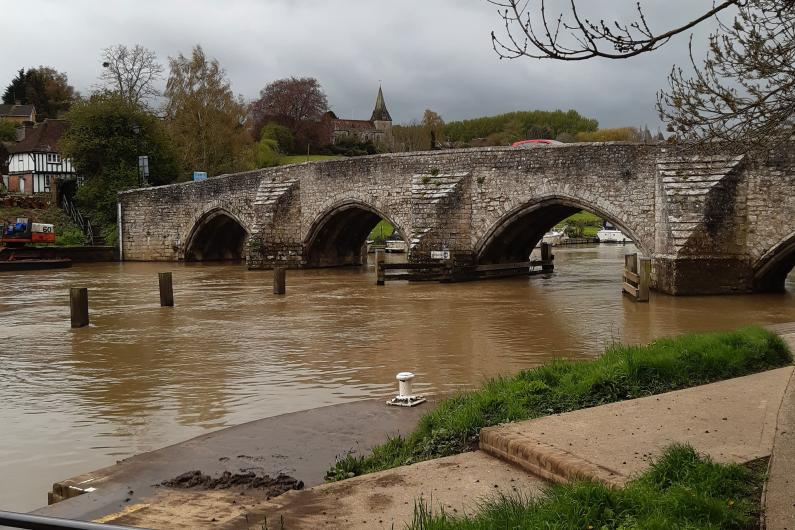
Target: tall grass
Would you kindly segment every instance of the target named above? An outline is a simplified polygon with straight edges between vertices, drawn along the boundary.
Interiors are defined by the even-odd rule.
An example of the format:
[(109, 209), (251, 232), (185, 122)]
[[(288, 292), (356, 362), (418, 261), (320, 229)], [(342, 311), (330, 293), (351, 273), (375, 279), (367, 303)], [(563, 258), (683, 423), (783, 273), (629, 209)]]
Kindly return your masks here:
[(619, 529), (623, 530), (714, 529), (748, 529), (758, 527), (763, 472), (736, 465), (722, 465), (701, 457), (689, 446), (676, 445), (671, 447), (642, 475), (622, 489), (611, 489), (599, 483), (585, 482), (552, 486), (536, 499), (519, 495), (497, 497), (481, 505), (474, 515), (462, 517), (453, 516), (444, 512), (434, 514), (426, 503), (416, 505), (411, 530), (489, 530), (498, 528), (511, 529)]
[(327, 473), (326, 480), (339, 480), (362, 474), (467, 451), (477, 445), (480, 428), (506, 422), (517, 421), (690, 387), (783, 366), (792, 362), (792, 357), (785, 343), (775, 334), (758, 327), (749, 327), (737, 331), (686, 335), (657, 341), (645, 346), (612, 346), (596, 361), (556, 361), (534, 369), (523, 371), (514, 376), (489, 380), (479, 390), (463, 393), (440, 402), (438, 407), (423, 416), (414, 432), (407, 437), (396, 437), (373, 449), (370, 455), (349, 454), (338, 458), (335, 464)]

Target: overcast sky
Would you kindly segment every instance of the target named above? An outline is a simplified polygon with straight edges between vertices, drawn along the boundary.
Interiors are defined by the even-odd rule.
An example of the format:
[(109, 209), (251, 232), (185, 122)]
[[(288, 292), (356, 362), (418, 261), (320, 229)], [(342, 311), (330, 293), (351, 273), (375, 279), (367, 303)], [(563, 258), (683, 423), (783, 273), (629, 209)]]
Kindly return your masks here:
[[(399, 124), (420, 118), (425, 108), (435, 109), (448, 121), (518, 110), (572, 108), (597, 119), (603, 127), (647, 124), (654, 130), (658, 124), (654, 107), (656, 91), (665, 84), (667, 74), (674, 62), (686, 63), (687, 36), (677, 38), (663, 50), (632, 60), (565, 63), (527, 59), (499, 60), (491, 48), (490, 31), (501, 26), (495, 7), (481, 0), (81, 0), (30, 0), (9, 3), (4, 12), (0, 75), (5, 86), (19, 68), (46, 64), (67, 73), (71, 84), (85, 94), (98, 82), (101, 49), (112, 44), (141, 44), (155, 51), (163, 62), (181, 52), (187, 54), (199, 42), (208, 56), (218, 58), (236, 92), (252, 100), (269, 81), (288, 76), (314, 76), (322, 83), (332, 108), (341, 117), (369, 119), (380, 79), (393, 120)], [(711, 5), (710, 0), (644, 0), (648, 17), (655, 30), (682, 22)], [(632, 20), (634, 0), (580, 0), (593, 18)], [(702, 27), (694, 38), (701, 46), (710, 27)]]

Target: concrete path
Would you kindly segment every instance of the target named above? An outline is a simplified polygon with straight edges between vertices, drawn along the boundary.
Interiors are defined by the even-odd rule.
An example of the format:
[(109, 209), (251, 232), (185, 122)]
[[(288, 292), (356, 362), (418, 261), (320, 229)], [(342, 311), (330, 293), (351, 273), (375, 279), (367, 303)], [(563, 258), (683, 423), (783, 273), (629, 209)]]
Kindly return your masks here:
[[(766, 529), (771, 530), (795, 530), (795, 374), (789, 382), (780, 407), (774, 440), (772, 454), (768, 471), (768, 480), (765, 490), (765, 509)], [(775, 331), (788, 343), (792, 351), (795, 351), (795, 323), (770, 327)]]
[(481, 449), (550, 480), (565, 481), (578, 477), (594, 478), (611, 485), (621, 485), (645, 469), (650, 459), (657, 456), (672, 443), (687, 443), (720, 462), (743, 463), (771, 455), (779, 405), (793, 371), (792, 366), (693, 388), (505, 425), (483, 429), (480, 438)]
[[(214, 477), (225, 471), (238, 472), (252, 470), (273, 476), (282, 471), (304, 482), (307, 487), (324, 483), (325, 472), (338, 455), (351, 450), (364, 451), (394, 435), (412, 431), (421, 415), (435, 405), (431, 403), (412, 408), (386, 407), (383, 400), (366, 400), (272, 417), (209, 433), (175, 445), (129, 458), (117, 464), (54, 484), (54, 493), (59, 496), (68, 497), (79, 489), (95, 488), (88, 493), (73, 497), (37, 510), (32, 513), (83, 520), (93, 520), (143, 504), (151, 504), (151, 500), (161, 489), (155, 485), (188, 471), (199, 470)], [(257, 500), (256, 492), (251, 492), (252, 497)]]
[(133, 506), (124, 512), (101, 521), (115, 524), (148, 528), (181, 529), (214, 527), (235, 530), (261, 530), (267, 522), (267, 528), (286, 528), (292, 530), (312, 530), (320, 528), (336, 528), (368, 530), (402, 528), (412, 520), (416, 500), (423, 500), (434, 510), (445, 510), (454, 514), (472, 512), (482, 500), (500, 494), (511, 494), (518, 491), (530, 494), (538, 494), (545, 482), (518, 468), (477, 451), (421, 463), (323, 485), (308, 490), (288, 492), (270, 501), (246, 499), (244, 505), (234, 492), (189, 492), (163, 490), (149, 502)]

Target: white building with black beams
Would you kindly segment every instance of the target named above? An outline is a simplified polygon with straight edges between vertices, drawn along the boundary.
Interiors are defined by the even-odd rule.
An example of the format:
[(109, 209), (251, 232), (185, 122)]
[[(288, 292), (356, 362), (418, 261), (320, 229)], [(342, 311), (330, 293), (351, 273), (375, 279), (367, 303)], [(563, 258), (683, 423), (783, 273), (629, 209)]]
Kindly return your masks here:
[(8, 176), (4, 178), (4, 184), (10, 193), (30, 194), (51, 194), (54, 200), (58, 200), (58, 183), (68, 180), (77, 179), (78, 175), (70, 160), (62, 158), (57, 149), (57, 143), (69, 127), (68, 121), (54, 119), (48, 119), (34, 126), (29, 122), (23, 125), (19, 130), (21, 137), (18, 142), (9, 146)]

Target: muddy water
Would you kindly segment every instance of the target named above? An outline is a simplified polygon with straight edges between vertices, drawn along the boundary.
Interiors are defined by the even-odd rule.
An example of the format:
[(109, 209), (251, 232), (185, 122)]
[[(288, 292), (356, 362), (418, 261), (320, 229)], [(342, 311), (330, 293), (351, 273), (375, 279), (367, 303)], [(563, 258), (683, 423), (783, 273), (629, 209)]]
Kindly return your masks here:
[[(27, 510), (46, 504), (46, 493), (54, 481), (114, 463), (118, 459), (173, 443), (215, 429), (267, 416), (356, 399), (386, 395), (394, 391), (394, 373), (405, 369), (417, 372), (420, 392), (445, 392), (473, 385), (494, 374), (511, 372), (558, 357), (577, 358), (592, 357), (613, 341), (640, 342), (684, 331), (730, 328), (746, 324), (795, 321), (795, 294), (680, 298), (656, 295), (649, 304), (634, 304), (621, 297), (619, 278), (626, 246), (597, 246), (558, 250), (555, 276), (446, 285), (395, 283), (376, 288), (373, 269), (289, 271), (287, 297), (277, 298), (270, 293), (270, 272), (250, 272), (238, 265), (116, 264), (81, 265), (61, 271), (0, 274), (0, 509)], [(91, 327), (70, 331), (67, 298), (70, 285), (90, 288)], [(158, 306), (157, 271), (173, 270), (177, 307), (164, 310)], [(789, 281), (790, 293), (795, 293), (795, 281)]]

